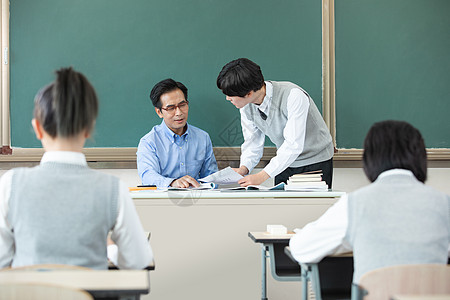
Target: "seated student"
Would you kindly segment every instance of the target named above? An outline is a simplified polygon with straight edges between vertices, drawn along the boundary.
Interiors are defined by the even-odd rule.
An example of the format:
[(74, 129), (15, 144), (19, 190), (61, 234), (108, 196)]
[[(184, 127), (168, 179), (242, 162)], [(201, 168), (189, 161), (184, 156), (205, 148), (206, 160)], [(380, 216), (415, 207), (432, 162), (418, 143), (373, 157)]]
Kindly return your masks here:
[(430, 263), (446, 264), (449, 253), (450, 237), (450, 197), (424, 184), (427, 174), (427, 162), (425, 145), (420, 132), (408, 123), (400, 121), (385, 121), (374, 124), (369, 131), (364, 143), (363, 166), (365, 173), (372, 183), (368, 186), (344, 196), (317, 220), (307, 225), (302, 230), (296, 230), (297, 234), (290, 240), (291, 252), (298, 262), (317, 262), (327, 255), (353, 250), (354, 260), (354, 275), (353, 280), (356, 284), (362, 275), (371, 270), (392, 265)]
[[(275, 184), (286, 182), (291, 175), (300, 173), (321, 170), (323, 174), (323, 179), (331, 190), (332, 186), (333, 165), (332, 160), (334, 149), (330, 133), (321, 115), (309, 94), (299, 86), (291, 82), (271, 81), (265, 81), (259, 65), (246, 58), (239, 58), (228, 63), (223, 67), (217, 78), (217, 86), (226, 95), (226, 99), (240, 109), (242, 129), (244, 140), (241, 149), (240, 167), (234, 170), (245, 177), (237, 181), (242, 186), (259, 185), (270, 177), (274, 178)], [(277, 146), (277, 153), (264, 169), (255, 174), (248, 175), (258, 163), (262, 156), (264, 147), (265, 135)]]
[(151, 92), (150, 97), (156, 112), (163, 120), (160, 125), (154, 126), (150, 132), (140, 139), (137, 152), (137, 162), (138, 172), (143, 184), (165, 188), (170, 186), (183, 188), (199, 186), (197, 179), (207, 176), (217, 171), (217, 164), (214, 156), (212, 144), (209, 135), (204, 131), (192, 125), (187, 124), (189, 105), (187, 98), (187, 89), (181, 82), (177, 82), (172, 79), (165, 79), (154, 86)]
[(71, 68), (65, 68), (56, 72), (56, 80), (39, 91), (35, 98), (34, 117), (32, 124), (37, 138), (41, 141), (45, 151), (39, 166), (31, 168), (19, 168), (10, 170), (0, 178), (0, 267), (14, 267), (38, 264), (64, 264), (81, 266), (97, 269), (108, 269), (107, 248), (107, 235), (112, 230), (111, 237), (118, 247), (118, 267), (126, 269), (143, 269), (153, 261), (153, 256), (126, 185), (115, 177), (90, 169), (82, 152), (85, 141), (90, 135), (93, 129), (98, 110), (98, 100), (94, 89), (85, 77)]

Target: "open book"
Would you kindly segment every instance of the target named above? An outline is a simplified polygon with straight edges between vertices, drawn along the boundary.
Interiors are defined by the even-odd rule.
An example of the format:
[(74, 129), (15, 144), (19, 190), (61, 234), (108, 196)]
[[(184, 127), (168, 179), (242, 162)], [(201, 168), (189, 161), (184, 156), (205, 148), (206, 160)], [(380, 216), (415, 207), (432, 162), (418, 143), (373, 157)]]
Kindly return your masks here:
[(173, 191), (192, 190), (210, 190), (217, 189), (218, 185), (214, 183), (210, 182), (208, 183), (200, 183), (200, 186), (198, 187), (193, 187), (191, 186), (187, 188), (169, 187), (166, 189), (169, 191)]
[(224, 192), (231, 191), (241, 191), (245, 190), (250, 191), (277, 191), (284, 190), (285, 188), (285, 184), (282, 182), (275, 186), (271, 187), (264, 186), (260, 185), (250, 185), (246, 187), (235, 187), (227, 188), (219, 189)]

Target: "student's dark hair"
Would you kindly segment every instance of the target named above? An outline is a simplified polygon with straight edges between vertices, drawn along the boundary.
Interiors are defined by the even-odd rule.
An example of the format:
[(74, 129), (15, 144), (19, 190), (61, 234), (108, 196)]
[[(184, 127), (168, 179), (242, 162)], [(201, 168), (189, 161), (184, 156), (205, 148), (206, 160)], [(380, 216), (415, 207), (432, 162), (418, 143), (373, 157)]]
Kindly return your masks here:
[(98, 101), (96, 93), (93, 87), (84, 75), (76, 71), (69, 67), (56, 71), (56, 79), (50, 84), (41, 89), (35, 97), (34, 117), (40, 122), (46, 132), (52, 137), (72, 137), (87, 129), (88, 133), (92, 132), (98, 112)]
[(257, 91), (263, 87), (264, 83), (264, 78), (259, 65), (246, 58), (239, 58), (228, 63), (223, 67), (217, 78), (217, 87), (222, 90), (223, 93), (228, 96), (234, 96), (243, 97), (251, 91)]
[(375, 181), (380, 174), (385, 171), (398, 168), (412, 171), (416, 178), (421, 182), (425, 182), (427, 175), (427, 157), (425, 144), (420, 132), (407, 122), (401, 121), (388, 120), (376, 123), (371, 127), (364, 141), (363, 168), (366, 175), (371, 182)]
[(176, 89), (180, 89), (183, 93), (186, 101), (187, 99), (188, 101), (188, 90), (185, 85), (170, 78), (158, 82), (151, 91), (150, 96), (153, 106), (157, 108), (161, 108), (160, 97), (164, 94), (168, 92), (170, 92)]

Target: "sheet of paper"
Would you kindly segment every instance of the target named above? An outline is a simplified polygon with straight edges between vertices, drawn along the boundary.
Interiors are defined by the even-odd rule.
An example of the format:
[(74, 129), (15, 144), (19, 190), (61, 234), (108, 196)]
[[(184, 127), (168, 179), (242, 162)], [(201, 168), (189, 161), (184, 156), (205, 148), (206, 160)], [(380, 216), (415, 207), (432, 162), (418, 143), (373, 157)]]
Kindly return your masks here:
[(237, 183), (243, 176), (234, 171), (231, 167), (227, 167), (227, 168), (221, 170), (206, 177), (200, 179), (197, 181), (204, 182), (213, 182), (217, 184), (228, 184)]

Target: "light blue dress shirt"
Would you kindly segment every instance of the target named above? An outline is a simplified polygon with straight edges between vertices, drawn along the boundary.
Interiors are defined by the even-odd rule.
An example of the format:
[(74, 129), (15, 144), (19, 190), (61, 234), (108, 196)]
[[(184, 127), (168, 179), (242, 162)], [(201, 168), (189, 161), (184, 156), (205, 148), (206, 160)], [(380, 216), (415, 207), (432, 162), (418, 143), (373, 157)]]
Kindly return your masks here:
[(202, 178), (211, 174), (218, 170), (211, 141), (208, 133), (192, 125), (187, 125), (187, 131), (181, 136), (177, 135), (168, 128), (163, 120), (162, 123), (153, 127), (153, 129), (140, 140), (137, 152), (137, 161), (138, 173), (144, 185), (155, 185), (162, 188), (167, 187), (171, 184), (173, 180), (189, 175), (195, 179)]

